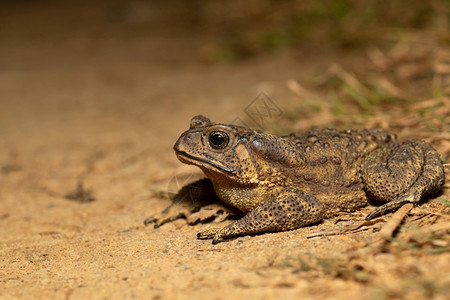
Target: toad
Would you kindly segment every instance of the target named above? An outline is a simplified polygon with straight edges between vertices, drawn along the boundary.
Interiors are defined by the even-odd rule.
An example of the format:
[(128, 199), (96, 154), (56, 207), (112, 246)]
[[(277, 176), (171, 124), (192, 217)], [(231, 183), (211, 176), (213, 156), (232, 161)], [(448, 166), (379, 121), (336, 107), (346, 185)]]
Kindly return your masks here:
[(409, 140), (402, 143), (397, 142), (396, 136), (380, 129), (339, 131), (332, 129), (313, 130), (281, 137), (238, 126), (214, 123), (204, 116), (197, 116), (192, 119), (189, 130), (183, 133), (174, 146), (175, 153), (181, 162), (198, 166), (208, 178), (186, 186), (179, 191), (173, 204), (159, 214), (145, 220), (145, 224), (154, 223), (156, 228), (167, 222), (191, 214), (207, 201), (215, 197), (244, 213), (243, 217), (222, 228), (210, 229), (197, 234), (199, 239), (212, 239), (213, 243), (240, 236), (290, 230), (313, 224), (342, 212), (351, 212), (367, 205), (371, 199), (383, 204), (366, 216), (367, 221), (410, 202), (417, 205), (424, 196), (436, 193), (444, 183), (444, 168), (438, 152), (429, 144), (420, 140)]

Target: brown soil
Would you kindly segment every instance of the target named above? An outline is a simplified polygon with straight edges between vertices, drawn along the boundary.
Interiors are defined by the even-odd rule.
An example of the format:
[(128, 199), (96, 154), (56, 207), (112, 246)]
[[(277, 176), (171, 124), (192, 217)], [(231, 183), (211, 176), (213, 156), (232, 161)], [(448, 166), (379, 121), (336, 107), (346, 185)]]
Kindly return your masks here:
[[(380, 241), (379, 231), (386, 222), (365, 224), (361, 228), (334, 235), (323, 234), (361, 221), (371, 208), (325, 221), (318, 225), (287, 232), (245, 237), (214, 245), (210, 241), (196, 240), (196, 233), (212, 226), (224, 226), (216, 223), (203, 223), (191, 226), (181, 219), (156, 229), (143, 226), (143, 220), (171, 203), (160, 194), (178, 187), (171, 179), (178, 174), (198, 174), (198, 169), (178, 163), (172, 150), (173, 143), (187, 127), (192, 116), (201, 113), (216, 121), (230, 122), (237, 118), (246, 119), (245, 108), (263, 90), (284, 113), (266, 128), (273, 131), (298, 130), (320, 125), (344, 128), (352, 126), (368, 127), (374, 125), (389, 128), (410, 137), (426, 138), (448, 159), (450, 151), (448, 98), (437, 98), (429, 105), (448, 108), (439, 114), (445, 123), (441, 131), (420, 122), (424, 112), (411, 115), (410, 111), (393, 106), (376, 105), (371, 116), (354, 114), (355, 102), (350, 103), (348, 112), (335, 117), (328, 101), (305, 102), (298, 94), (295, 83), (307, 81), (324, 73), (334, 63), (362, 71), (361, 62), (369, 64), (365, 50), (339, 51), (293, 49), (227, 64), (210, 64), (206, 58), (214, 40), (212, 33), (192, 32), (176, 26), (161, 27), (161, 21), (171, 13), (157, 6), (147, 6), (136, 0), (128, 12), (136, 22), (123, 23), (115, 22), (114, 7), (102, 2), (65, 4), (24, 2), (1, 8), (0, 56), (0, 298), (60, 298), (81, 299), (94, 298), (201, 299), (253, 298), (352, 299), (424, 298), (447, 299), (450, 292), (450, 266), (449, 209), (450, 193), (447, 185), (441, 195), (412, 210), (389, 241)], [(345, 81), (345, 74), (334, 69), (334, 75)], [(381, 218), (385, 222), (391, 218), (390, 214)]]

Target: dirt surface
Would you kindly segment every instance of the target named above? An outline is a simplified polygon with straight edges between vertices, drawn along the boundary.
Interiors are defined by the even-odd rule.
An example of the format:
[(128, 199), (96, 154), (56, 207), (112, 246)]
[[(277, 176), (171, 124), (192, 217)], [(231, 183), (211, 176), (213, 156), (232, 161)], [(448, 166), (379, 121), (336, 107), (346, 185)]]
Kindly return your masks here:
[[(293, 231), (240, 238), (216, 245), (195, 238), (198, 231), (223, 224), (203, 223), (190, 226), (182, 219), (155, 229), (143, 225), (143, 220), (171, 203), (165, 192), (178, 188), (183, 182), (173, 182), (174, 175), (185, 178), (200, 171), (176, 161), (172, 147), (181, 132), (187, 129), (192, 115), (203, 114), (220, 123), (248, 119), (248, 108), (254, 108), (257, 95), (263, 91), (280, 110), (280, 116), (266, 117), (265, 129), (274, 132), (309, 129), (313, 126), (334, 126), (339, 128), (380, 126), (395, 131), (406, 138), (425, 138), (434, 145), (447, 161), (450, 155), (450, 100), (444, 97), (422, 97), (425, 101), (375, 105), (368, 108), (357, 101), (341, 102), (348, 110), (337, 109), (336, 100), (323, 90), (304, 90), (301, 83), (316, 77), (321, 82), (337, 79), (355, 85), (344, 69), (365, 72), (372, 63), (365, 50), (344, 51), (293, 49), (226, 64), (210, 64), (203, 59), (216, 39), (214, 33), (190, 31), (176, 23), (161, 27), (162, 21), (173, 12), (160, 4), (149, 5), (136, 1), (127, 10), (130, 22), (122, 22), (116, 6), (100, 1), (94, 3), (20, 2), (1, 9), (0, 60), (0, 297), (4, 299), (22, 298), (85, 299), (89, 298), (204, 299), (251, 298), (354, 299), (449, 299), (450, 289), (449, 187), (447, 182), (442, 194), (413, 209), (393, 233), (382, 239), (380, 231), (393, 214), (382, 217), (380, 221), (345, 230), (362, 220), (372, 208), (326, 220), (320, 224)], [(418, 86), (425, 95), (431, 79), (419, 77)], [(399, 90), (387, 85), (393, 93)]]

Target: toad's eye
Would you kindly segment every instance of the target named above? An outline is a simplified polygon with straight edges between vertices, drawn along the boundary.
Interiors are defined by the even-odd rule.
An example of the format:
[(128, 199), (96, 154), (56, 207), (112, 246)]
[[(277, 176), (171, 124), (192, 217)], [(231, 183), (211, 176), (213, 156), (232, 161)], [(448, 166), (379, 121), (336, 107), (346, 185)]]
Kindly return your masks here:
[(228, 146), (229, 141), (229, 137), (227, 133), (220, 131), (214, 131), (209, 134), (208, 139), (209, 143), (211, 147), (218, 150), (223, 149)]

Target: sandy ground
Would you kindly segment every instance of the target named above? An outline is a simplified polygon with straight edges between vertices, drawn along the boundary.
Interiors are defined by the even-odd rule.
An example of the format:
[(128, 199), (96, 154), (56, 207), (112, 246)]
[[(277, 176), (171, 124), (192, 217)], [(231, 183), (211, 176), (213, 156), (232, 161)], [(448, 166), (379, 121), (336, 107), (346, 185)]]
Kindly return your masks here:
[[(352, 299), (425, 298), (448, 299), (450, 282), (448, 236), (437, 238), (444, 250), (435, 254), (403, 248), (372, 251), (369, 246), (376, 234), (373, 228), (354, 233), (312, 238), (306, 237), (317, 231), (342, 227), (336, 220), (327, 220), (318, 225), (288, 232), (240, 238), (216, 245), (195, 238), (198, 231), (223, 224), (208, 223), (188, 226), (184, 220), (179, 220), (155, 230), (142, 224), (144, 219), (168, 205), (170, 200), (157, 196), (170, 188), (171, 179), (176, 175), (198, 173), (197, 169), (182, 164), (176, 160), (172, 147), (180, 133), (187, 129), (192, 115), (203, 114), (223, 123), (245, 115), (244, 110), (261, 91), (267, 92), (285, 114), (301, 106), (298, 97), (287, 88), (286, 82), (293, 78), (300, 80), (320, 73), (335, 60), (346, 59), (351, 55), (305, 53), (292, 51), (268, 57), (264, 56), (231, 65), (211, 65), (200, 62), (198, 50), (208, 38), (199, 33), (187, 35), (182, 29), (150, 27), (146, 33), (138, 30), (140, 24), (118, 25), (108, 21), (100, 4), (79, 13), (67, 14), (77, 6), (60, 6), (45, 2), (40, 5), (25, 2), (1, 10), (0, 87), (0, 298), (107, 299), (135, 298), (158, 299), (219, 299), (252, 297), (256, 299), (294, 298), (313, 299)], [(66, 198), (75, 192), (79, 183), (92, 192), (95, 201), (83, 203)], [(445, 205), (436, 199), (421, 206), (422, 211), (439, 211), (446, 216)], [(361, 220), (370, 209), (366, 208), (343, 221)], [(414, 229), (412, 224), (401, 229), (407, 233)], [(440, 199), (450, 199), (447, 189)], [(448, 225), (447, 218), (435, 224)], [(148, 15), (157, 15), (149, 8)]]

